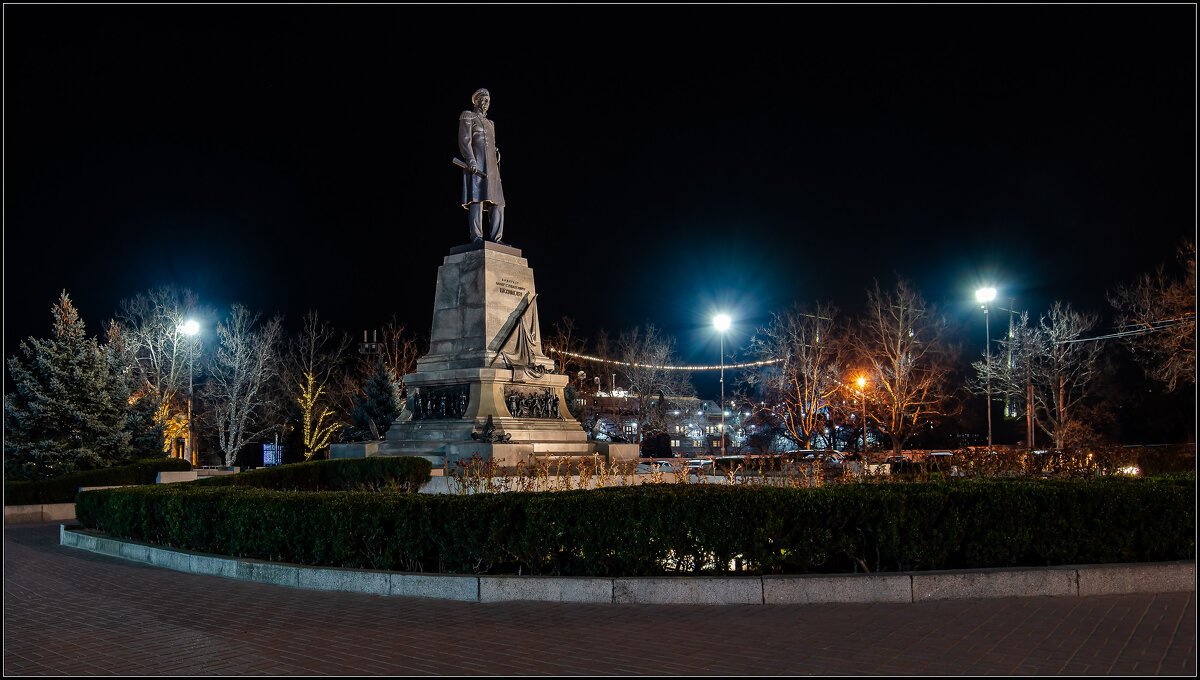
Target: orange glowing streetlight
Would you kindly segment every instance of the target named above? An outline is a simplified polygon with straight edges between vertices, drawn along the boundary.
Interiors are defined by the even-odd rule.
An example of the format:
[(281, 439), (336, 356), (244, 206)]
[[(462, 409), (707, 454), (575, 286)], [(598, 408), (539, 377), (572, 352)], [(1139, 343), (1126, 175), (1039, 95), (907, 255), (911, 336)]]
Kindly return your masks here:
[[(865, 415), (866, 401), (864, 389), (868, 380), (863, 376), (859, 376), (856, 380), (857, 385), (859, 389), (860, 397), (862, 405), (861, 411), (862, 423), (862, 449), (865, 453), (866, 448), (866, 419)], [(865, 462), (865, 454), (864, 455), (864, 464)]]

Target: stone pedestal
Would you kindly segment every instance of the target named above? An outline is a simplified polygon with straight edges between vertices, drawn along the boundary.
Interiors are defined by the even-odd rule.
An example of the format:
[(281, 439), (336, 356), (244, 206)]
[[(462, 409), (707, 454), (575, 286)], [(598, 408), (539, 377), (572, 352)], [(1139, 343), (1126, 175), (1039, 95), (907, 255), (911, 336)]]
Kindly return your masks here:
[[(439, 456), (447, 467), (476, 453), (485, 458), (495, 457), (501, 465), (513, 465), (534, 455), (590, 455), (595, 450), (582, 427), (570, 416), (563, 390), (570, 377), (553, 373), (553, 361), (543, 354), (533, 272), (517, 248), (486, 242), (452, 248), (438, 271), (429, 352), (418, 361), (415, 372), (404, 377), (408, 393), (405, 409), (388, 431), (385, 440), (372, 455), (420, 455), (434, 460)], [(490, 416), (494, 431), (484, 432)]]
[(329, 456), (330, 459), (361, 458), (376, 455), (380, 443), (376, 441), (366, 441), (364, 442), (334, 443), (330, 445)]
[(633, 443), (625, 443), (595, 442), (596, 449), (596, 453), (609, 463), (631, 461), (638, 461), (640, 454), (640, 445)]

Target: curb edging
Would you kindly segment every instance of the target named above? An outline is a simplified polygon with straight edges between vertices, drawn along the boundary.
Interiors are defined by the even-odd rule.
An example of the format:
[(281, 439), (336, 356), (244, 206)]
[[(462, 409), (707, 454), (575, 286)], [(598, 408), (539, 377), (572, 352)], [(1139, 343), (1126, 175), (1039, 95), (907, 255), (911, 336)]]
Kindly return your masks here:
[(1059, 597), (1195, 591), (1195, 561), (886, 573), (708, 577), (629, 577), (469, 576), (307, 566), (190, 552), (97, 535), (60, 525), (60, 545), (179, 571), (305, 589), (489, 603), (521, 600), (605, 604), (763, 604), (910, 603), (955, 599), (1054, 596)]

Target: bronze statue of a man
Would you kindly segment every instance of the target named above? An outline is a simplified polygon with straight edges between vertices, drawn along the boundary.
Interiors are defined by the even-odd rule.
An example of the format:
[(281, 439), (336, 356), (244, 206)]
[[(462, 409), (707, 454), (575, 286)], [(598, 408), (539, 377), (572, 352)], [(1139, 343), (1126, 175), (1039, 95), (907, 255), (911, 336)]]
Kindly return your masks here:
[(483, 241), (482, 212), (487, 211), (491, 213), (491, 228), (489, 240), (500, 243), (503, 232), (503, 213), (505, 204), (498, 165), (500, 156), (496, 144), (495, 124), (486, 117), (490, 104), (489, 91), (481, 88), (472, 95), (473, 110), (462, 112), (459, 119), (459, 149), (464, 163), (462, 205), (468, 210), (470, 237), (473, 242)]

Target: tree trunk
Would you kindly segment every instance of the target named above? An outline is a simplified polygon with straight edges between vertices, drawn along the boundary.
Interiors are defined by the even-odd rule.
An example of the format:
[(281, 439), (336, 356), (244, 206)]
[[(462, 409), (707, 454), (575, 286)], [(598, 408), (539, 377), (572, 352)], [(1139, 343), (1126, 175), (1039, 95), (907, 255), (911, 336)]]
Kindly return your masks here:
[(1058, 380), (1058, 384), (1055, 395), (1058, 426), (1055, 432), (1055, 439), (1056, 447), (1059, 451), (1063, 449), (1064, 433), (1066, 422), (1066, 418), (1063, 409), (1063, 381), (1060, 375)]
[(1028, 440), (1027, 445), (1030, 450), (1035, 449), (1035, 424), (1034, 417), (1035, 411), (1033, 386), (1031, 376), (1027, 383), (1027, 434)]

